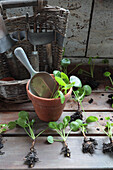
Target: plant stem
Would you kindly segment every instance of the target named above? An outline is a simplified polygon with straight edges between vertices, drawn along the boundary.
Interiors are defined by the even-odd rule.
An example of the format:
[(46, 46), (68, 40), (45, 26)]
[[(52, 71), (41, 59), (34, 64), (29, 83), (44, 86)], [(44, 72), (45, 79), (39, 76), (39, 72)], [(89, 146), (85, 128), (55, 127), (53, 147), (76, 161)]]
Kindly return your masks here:
[(74, 71), (75, 69), (81, 65), (83, 64), (81, 62), (80, 64), (76, 64), (78, 65), (74, 67), (68, 74), (68, 75)]
[(101, 127), (101, 126), (97, 121), (97, 123), (98, 125), (104, 133), (108, 136), (110, 135)]
[(37, 134), (35, 138), (39, 137), (42, 133), (48, 129), (47, 127), (46, 129)]
[(111, 82), (112, 86), (113, 84), (113, 82), (111, 77), (109, 75), (109, 78)]

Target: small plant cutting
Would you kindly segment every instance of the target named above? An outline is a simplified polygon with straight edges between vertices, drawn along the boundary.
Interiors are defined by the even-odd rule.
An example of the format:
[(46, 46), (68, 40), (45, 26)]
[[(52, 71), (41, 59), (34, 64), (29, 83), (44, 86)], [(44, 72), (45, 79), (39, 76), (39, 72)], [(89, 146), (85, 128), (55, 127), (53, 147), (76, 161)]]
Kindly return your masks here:
[(66, 58), (64, 58), (61, 60), (61, 64), (62, 70), (66, 75), (67, 73), (68, 64), (69, 66), (71, 63), (70, 59)]
[[(109, 103), (113, 109), (113, 94), (109, 94), (108, 97), (107, 103)], [(109, 78), (110, 81), (112, 86), (113, 86), (113, 81), (111, 77), (111, 73), (107, 71), (107, 72), (104, 73), (104, 76), (108, 78)], [(105, 89), (106, 90), (111, 89), (109, 90), (113, 90), (113, 87), (109, 86), (106, 86)]]
[(105, 134), (108, 136), (110, 142), (108, 143), (103, 143), (103, 153), (113, 153), (113, 135), (112, 137), (113, 129), (113, 124), (110, 119), (110, 117), (105, 117), (106, 123), (105, 127), (103, 129), (102, 127), (98, 121), (98, 119), (99, 118), (95, 117), (95, 121), (104, 133)]
[(92, 89), (96, 89), (98, 87), (99, 83), (98, 82), (94, 80), (94, 76), (95, 64), (95, 60), (99, 57), (97, 56), (95, 57), (89, 57), (88, 63), (89, 67), (89, 71), (83, 70), (84, 69), (79, 69), (78, 73), (79, 75), (83, 75), (88, 77), (91, 79), (87, 80), (86, 84), (90, 85)]
[(0, 155), (2, 155), (6, 152), (2, 152), (1, 149), (5, 146), (3, 144), (3, 140), (2, 133), (4, 132), (8, 129), (8, 125), (6, 124), (0, 124)]
[[(54, 130), (60, 135), (61, 139), (57, 139), (52, 137), (54, 136), (49, 136), (47, 137), (47, 141), (51, 144), (56, 141), (57, 142), (62, 142), (63, 144), (63, 146), (61, 150), (61, 154), (64, 154), (65, 157), (69, 157), (71, 156), (71, 152), (68, 146), (67, 141), (69, 135), (71, 131), (77, 131), (79, 128), (79, 124), (76, 122), (71, 122), (69, 125), (70, 120), (70, 116), (66, 116), (63, 120), (64, 121), (59, 123), (59, 124), (56, 122), (49, 122), (49, 125), (48, 123), (49, 128), (50, 128)], [(66, 134), (66, 129), (68, 125), (70, 128), (69, 132)]]
[(53, 73), (56, 81), (58, 84), (58, 89), (55, 93), (53, 97), (54, 98), (59, 98), (60, 96), (61, 100), (62, 105), (63, 104), (65, 100), (65, 94), (67, 94), (68, 90), (73, 87), (81, 87), (82, 85), (82, 84), (79, 78), (75, 76), (71, 76), (69, 80), (69, 77), (63, 72), (61, 72), (57, 70), (56, 69)]
[(39, 161), (39, 157), (38, 159), (37, 154), (35, 147), (33, 146), (35, 146), (36, 138), (40, 136), (45, 130), (42, 131), (35, 136), (33, 129), (33, 125), (35, 121), (33, 118), (30, 122), (29, 118), (29, 114), (28, 113), (24, 111), (20, 111), (18, 115), (18, 119), (17, 120), (13, 122), (9, 122), (8, 125), (9, 129), (12, 129), (16, 127), (16, 125), (18, 125), (23, 128), (28, 135), (32, 140), (32, 144), (30, 150), (30, 152), (25, 156), (24, 161), (25, 159), (25, 164), (27, 164), (30, 168), (34, 167), (35, 163)]
[[(76, 102), (78, 103), (78, 108), (76, 112), (72, 115), (71, 116), (71, 121), (75, 121), (77, 119), (81, 119), (82, 121), (83, 118), (82, 111), (84, 112), (85, 112), (83, 106), (82, 106), (82, 102), (85, 96), (87, 96), (91, 94), (92, 90), (90, 86), (88, 85), (84, 85), (84, 86), (77, 89), (78, 90), (73, 90), (73, 93), (74, 95), (72, 99)], [(82, 110), (80, 109), (82, 108)]]

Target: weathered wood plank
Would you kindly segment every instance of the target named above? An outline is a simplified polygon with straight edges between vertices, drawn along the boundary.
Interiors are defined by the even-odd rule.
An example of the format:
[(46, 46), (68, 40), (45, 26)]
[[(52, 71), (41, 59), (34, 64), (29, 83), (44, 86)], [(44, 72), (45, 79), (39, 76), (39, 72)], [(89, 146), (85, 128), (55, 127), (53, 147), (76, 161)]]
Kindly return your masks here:
[(92, 56), (93, 57), (97, 55), (100, 57), (111, 58), (113, 58), (113, 52), (112, 48), (113, 40), (113, 6), (112, 0), (105, 1), (99, 0), (95, 0), (94, 9), (93, 17), (91, 27), (90, 37), (88, 47), (88, 51), (87, 55), (88, 57)]
[[(68, 141), (68, 145), (71, 151), (71, 158), (66, 158), (62, 155), (60, 155), (60, 150), (61, 152), (62, 145), (60, 142), (56, 142), (50, 145), (50, 144), (45, 143), (46, 139), (45, 137), (39, 137), (36, 141), (36, 146), (35, 146), (38, 153), (38, 156), (40, 160), (35, 166), (34, 169), (102, 169), (113, 168), (113, 158), (112, 154), (111, 156), (102, 153), (102, 143), (107, 141), (108, 140), (104, 137), (93, 137), (98, 140), (98, 145), (96, 150), (93, 156), (89, 154), (83, 154), (81, 150), (82, 142), (83, 142), (83, 138), (79, 137), (69, 137)], [(23, 159), (27, 154), (31, 145), (31, 141), (29, 138), (25, 137), (6, 137), (8, 138), (4, 138), (5, 144), (4, 145), (3, 151), (5, 151), (5, 155), (0, 156), (0, 168), (3, 169), (27, 169), (27, 165), (23, 165)]]
[[(84, 116), (84, 120), (87, 117), (92, 115), (93, 116), (97, 116), (100, 124), (102, 125), (102, 128), (104, 128), (105, 124), (105, 117), (110, 116), (112, 122), (113, 120), (113, 113), (109, 112), (85, 112), (87, 113), (83, 114)], [(48, 123), (45, 122), (40, 120), (39, 119), (35, 112), (30, 112), (30, 119), (35, 119), (34, 130), (34, 131), (36, 134), (45, 129), (48, 127)], [(8, 123), (9, 121), (13, 121), (17, 120), (18, 116), (18, 112), (10, 112), (4, 113), (0, 112), (0, 123)], [(105, 135), (98, 125), (96, 124), (98, 123), (92, 123), (88, 125), (87, 134), (90, 135)], [(24, 130), (25, 129), (23, 129), (19, 127), (16, 128), (12, 130), (7, 131), (5, 134), (6, 135), (14, 135), (19, 136), (17, 135), (22, 135), (26, 134)], [(63, 118), (66, 116), (70, 116), (75, 112), (63, 112), (63, 113), (60, 118), (57, 122), (59, 123), (62, 122)], [(46, 130), (43, 134), (43, 135), (47, 135), (56, 134), (56, 132), (50, 129)], [(78, 132), (71, 132), (71, 135), (78, 136), (78, 135), (82, 135), (80, 131), (76, 131)], [(66, 132), (67, 134), (69, 130), (69, 126), (66, 130)]]
[[(108, 99), (108, 95), (111, 93), (103, 92), (92, 92), (92, 94), (91, 95), (84, 98), (83, 102), (83, 106), (85, 111), (113, 111), (113, 110), (110, 105), (106, 102)], [(22, 111), (20, 110), (34, 111), (34, 108), (31, 102), (28, 102), (20, 104), (11, 104), (5, 103), (1, 101), (0, 104), (0, 109), (1, 113), (3, 111)], [(66, 104), (66, 105), (64, 109), (64, 111), (70, 111), (77, 110), (77, 103), (73, 101), (69, 100)], [(93, 103), (91, 104), (89, 104), (89, 100), (92, 98), (93, 99)]]

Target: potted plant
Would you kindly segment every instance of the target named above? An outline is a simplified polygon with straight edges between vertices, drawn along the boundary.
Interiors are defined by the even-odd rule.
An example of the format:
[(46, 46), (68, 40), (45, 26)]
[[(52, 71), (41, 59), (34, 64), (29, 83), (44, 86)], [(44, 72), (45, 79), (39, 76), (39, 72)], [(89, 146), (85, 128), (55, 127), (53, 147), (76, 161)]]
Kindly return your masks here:
[(27, 84), (26, 88), (29, 99), (31, 100), (34, 107), (35, 111), (40, 119), (47, 122), (53, 121), (57, 121), (60, 117), (67, 101), (71, 96), (72, 91), (72, 87), (81, 87), (81, 82), (79, 78), (75, 76), (71, 76), (69, 80), (69, 77), (64, 73), (56, 70), (52, 73), (54, 73), (54, 78), (57, 84), (57, 91), (50, 97), (52, 98), (43, 98), (35, 95), (31, 93), (28, 87), (29, 87), (29, 81)]

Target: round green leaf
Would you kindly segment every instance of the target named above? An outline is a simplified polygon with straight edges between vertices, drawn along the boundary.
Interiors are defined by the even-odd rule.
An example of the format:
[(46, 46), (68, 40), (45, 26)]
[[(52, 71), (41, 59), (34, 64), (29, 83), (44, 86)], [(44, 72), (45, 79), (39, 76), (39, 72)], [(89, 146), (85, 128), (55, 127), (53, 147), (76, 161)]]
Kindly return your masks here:
[(64, 126), (63, 123), (59, 123), (58, 125), (58, 129), (61, 130), (65, 127)]
[(84, 85), (83, 88), (85, 91), (85, 95), (90, 95), (92, 91), (91, 87), (88, 85)]
[(61, 66), (65, 66), (63, 67), (70, 65), (71, 61), (70, 63), (70, 59), (66, 58), (63, 58), (61, 61)]
[(78, 77), (74, 76), (72, 76), (70, 77), (70, 81), (71, 83), (75, 82), (76, 83), (72, 86), (77, 87), (82, 87), (82, 85), (81, 81)]
[(0, 124), (0, 127), (7, 127), (9, 125), (5, 124)]
[(106, 72), (105, 71), (104, 76), (108, 77), (112, 74), (110, 72)]
[(30, 124), (32, 127), (35, 121), (35, 119), (32, 119), (30, 123)]
[(69, 121), (71, 120), (70, 116), (65, 116), (63, 120), (64, 125), (65, 127), (68, 126)]
[(55, 70), (53, 71), (54, 77), (56, 77), (54, 76), (61, 77), (61, 72), (57, 70)]
[(79, 125), (76, 121), (72, 121), (70, 124), (70, 129), (73, 131), (77, 131), (79, 129)]
[(110, 117), (105, 117), (106, 120), (110, 120)]
[(27, 127), (26, 120), (21, 118), (18, 118), (17, 123), (18, 125), (24, 128)]
[(80, 119), (76, 119), (76, 121), (79, 125), (79, 128), (83, 123), (84, 122)]
[(87, 123), (94, 122), (98, 121), (98, 118), (94, 116), (89, 116), (86, 120)]
[(55, 122), (49, 122), (48, 126), (50, 127), (48, 128), (55, 129), (59, 129), (57, 128), (58, 124)]
[(26, 119), (28, 116), (29, 118), (29, 116), (28, 112), (24, 111), (20, 111), (18, 115), (21, 119)]
[(12, 121), (8, 123), (8, 128), (10, 129), (14, 129), (16, 126), (16, 122), (12, 122)]
[(48, 136), (47, 139), (47, 140), (51, 145), (54, 141), (52, 136)]

